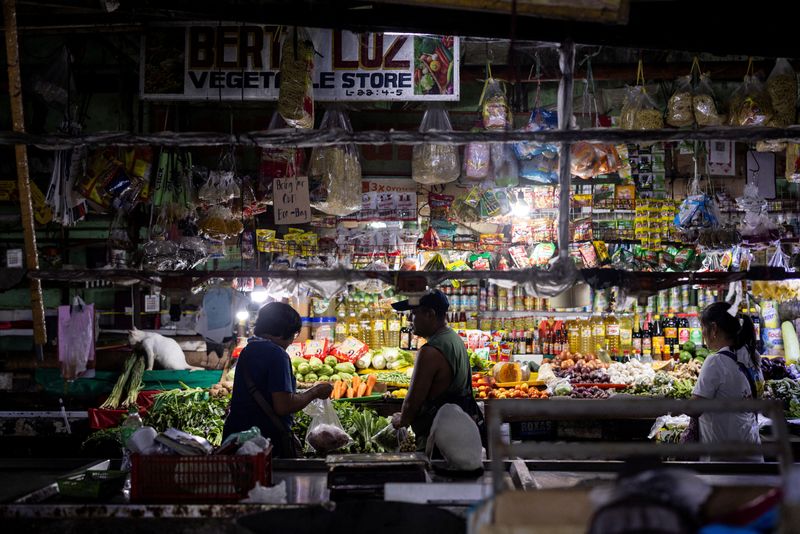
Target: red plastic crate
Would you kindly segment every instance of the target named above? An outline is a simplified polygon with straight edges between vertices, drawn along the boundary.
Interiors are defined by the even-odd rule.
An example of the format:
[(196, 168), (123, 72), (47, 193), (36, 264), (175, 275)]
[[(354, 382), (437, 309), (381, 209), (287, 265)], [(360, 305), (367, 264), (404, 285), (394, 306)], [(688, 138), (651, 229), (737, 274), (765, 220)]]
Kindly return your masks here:
[(237, 455), (184, 456), (170, 455), (132, 455), (131, 482), (130, 498), (132, 502), (146, 503), (207, 502), (236, 502), (246, 497), (258, 481), (263, 486), (269, 486), (272, 482), (271, 446), (263, 453), (255, 456)]

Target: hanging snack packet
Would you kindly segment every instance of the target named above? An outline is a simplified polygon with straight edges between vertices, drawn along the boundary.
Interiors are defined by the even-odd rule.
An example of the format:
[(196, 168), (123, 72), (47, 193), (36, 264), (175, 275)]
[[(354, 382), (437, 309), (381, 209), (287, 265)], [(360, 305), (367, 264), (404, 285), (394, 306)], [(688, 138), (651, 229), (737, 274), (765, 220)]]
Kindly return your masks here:
[[(358, 211), (361, 207), (362, 196), (361, 167), (357, 147), (353, 144), (315, 147), (312, 151), (308, 173), (309, 177), (309, 193), (311, 206), (329, 215), (344, 216)], [(341, 108), (335, 106), (326, 110), (319, 129), (342, 129), (348, 132), (352, 131), (349, 118)]]
[(466, 146), (464, 157), (464, 175), (466, 179), (480, 181), (487, 179), (490, 175), (491, 169), (491, 161), (490, 144), (481, 142), (473, 142)]
[(481, 99), (482, 121), (484, 129), (498, 129), (503, 130), (509, 128), (511, 121), (511, 114), (503, 87), (499, 81), (490, 77), (485, 82)]
[[(528, 123), (522, 131), (533, 132), (544, 130), (553, 130), (558, 128), (557, 112), (537, 107), (532, 110)], [(546, 152), (557, 155), (559, 148), (557, 144), (531, 142), (519, 142), (513, 144), (513, 148), (516, 155), (519, 160), (529, 160)]]
[(314, 46), (306, 28), (293, 27), (284, 34), (281, 50), (280, 72), (281, 80), (278, 101), (278, 112), (288, 125), (295, 128), (310, 129), (314, 127), (314, 107), (312, 73), (314, 65)]
[(796, 115), (797, 81), (796, 74), (791, 65), (785, 58), (778, 58), (774, 67), (767, 80), (766, 87), (774, 112), (774, 116), (777, 127), (785, 127), (791, 125), (795, 120)]
[(770, 97), (763, 83), (755, 75), (746, 75), (742, 84), (732, 95), (729, 107), (730, 108), (729, 125), (734, 126), (766, 126), (773, 117), (774, 113)]
[[(412, 179), (419, 183), (428, 185), (449, 183), (454, 181), (459, 177), (461, 169), (457, 147), (452, 144), (429, 144), (414, 145), (412, 153)], [(447, 111), (440, 105), (432, 105), (425, 112), (420, 127), (420, 132), (434, 131), (445, 132), (453, 131)]]
[(620, 118), (620, 127), (624, 129), (633, 130), (646, 130), (659, 129), (663, 128), (664, 124), (662, 113), (657, 107), (654, 101), (647, 93), (646, 89), (643, 85), (627, 86), (625, 100), (622, 107)]
[(695, 121), (693, 110), (693, 97), (691, 83), (691, 75), (680, 77), (676, 83), (676, 88), (668, 102), (666, 117), (666, 123), (671, 126), (680, 128), (685, 127), (692, 126)]
[(718, 113), (710, 78), (708, 74), (701, 74), (697, 86), (694, 90), (692, 100), (694, 119), (699, 126), (718, 126), (724, 124), (726, 120), (725, 116)]

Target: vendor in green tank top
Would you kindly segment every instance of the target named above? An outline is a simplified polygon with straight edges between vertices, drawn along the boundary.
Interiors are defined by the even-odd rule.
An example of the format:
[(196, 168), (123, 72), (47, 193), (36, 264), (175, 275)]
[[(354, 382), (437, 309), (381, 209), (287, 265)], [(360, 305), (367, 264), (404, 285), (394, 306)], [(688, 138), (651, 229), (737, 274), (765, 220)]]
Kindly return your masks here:
[(393, 415), (392, 422), (396, 428), (411, 426), (416, 436), (417, 450), (424, 450), (433, 420), (439, 408), (448, 403), (457, 404), (476, 420), (481, 417), (477, 412), (477, 405), (472, 394), (469, 357), (464, 342), (454, 330), (447, 326), (446, 317), (449, 306), (448, 298), (440, 290), (433, 290), (418, 298), (399, 302), (392, 305), (396, 311), (411, 311), (411, 322), (415, 334), (427, 340), (418, 352), (409, 389), (402, 406), (402, 411)]

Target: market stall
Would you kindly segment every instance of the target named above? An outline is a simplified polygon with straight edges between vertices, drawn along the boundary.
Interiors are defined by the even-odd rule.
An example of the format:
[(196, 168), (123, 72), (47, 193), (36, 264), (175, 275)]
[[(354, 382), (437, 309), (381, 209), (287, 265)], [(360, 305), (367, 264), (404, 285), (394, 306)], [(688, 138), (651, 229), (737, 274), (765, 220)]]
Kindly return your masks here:
[[(4, 439), (54, 437), (79, 431), (83, 455), (123, 458), (113, 469), (80, 469), (0, 510), (6, 518), (73, 516), (75, 499), (90, 497), (107, 504), (86, 507), (88, 517), (208, 513), (226, 525), (232, 516), (268, 510), (255, 502), (292, 506), (375, 498), (411, 499), (417, 484), (441, 483), (424, 502), (451, 502), (460, 490), (470, 495), (457, 512), (512, 485), (522, 490), (528, 467), (561, 473), (577, 468), (545, 457), (573, 450), (552, 444), (567, 440), (614, 441), (623, 457), (653, 454), (685, 467), (673, 457), (696, 410), (649, 409), (661, 400), (690, 400), (709, 356), (700, 315), (712, 302), (730, 301), (730, 315), (754, 325), (758, 386), (769, 419), (759, 419), (766, 462), (756, 469), (741, 461), (696, 467), (710, 476), (768, 476), (765, 490), (788, 483), (800, 424), (800, 286), (794, 270), (800, 256), (800, 171), (796, 65), (787, 59), (727, 58), (674, 51), (675, 61), (629, 49), (469, 37), (190, 21), (150, 25), (134, 34), (140, 39), (137, 129), (109, 133), (92, 127), (89, 109), (72, 108), (74, 57), (58, 53), (32, 93), (65, 116), (59, 132), (0, 132), (0, 145), (28, 146), (47, 172), (39, 195), (16, 187), (38, 229), (3, 228), (9, 292), (0, 295), (0, 334), (9, 353), (26, 353), (5, 377), (13, 410), (0, 413)], [(514, 445), (488, 448), (493, 472), (475, 475), (461, 488), (446, 464), (418, 455), (414, 432), (391, 425), (411, 387), (418, 350), (427, 342), (391, 304), (435, 290), (447, 297), (446, 321), (467, 348), (473, 394), (496, 439), (504, 434)], [(333, 392), (293, 415), (293, 430), (301, 443), (299, 460), (278, 460), (259, 428), (222, 435), (241, 352), (255, 334), (258, 311), (267, 302), (287, 302), (301, 317), (301, 329), (286, 348), (298, 392), (331, 383)], [(585, 448), (593, 473), (613, 473), (623, 467), (603, 459), (594, 443)], [(534, 455), (524, 466), (500, 460), (516, 445)], [(31, 283), (33, 312), (13, 303), (21, 284)], [(43, 355), (33, 360), (19, 341), (29, 334)], [(21, 238), (28, 254), (24, 283), (10, 271), (22, 268)], [(515, 414), (506, 429), (497, 417), (508, 409)], [(594, 73), (624, 63), (617, 77)], [(724, 61), (736, 74), (714, 67)]]

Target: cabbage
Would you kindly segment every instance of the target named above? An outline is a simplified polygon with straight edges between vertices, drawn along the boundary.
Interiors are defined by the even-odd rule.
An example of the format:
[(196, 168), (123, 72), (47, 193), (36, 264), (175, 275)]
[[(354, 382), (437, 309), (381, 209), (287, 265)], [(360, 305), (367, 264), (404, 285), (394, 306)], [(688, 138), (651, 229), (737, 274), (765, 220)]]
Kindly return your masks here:
[(309, 361), (309, 366), (312, 371), (316, 372), (320, 370), (324, 364), (323, 363), (320, 359), (316, 357), (312, 357)]
[(352, 374), (356, 373), (355, 366), (351, 363), (348, 362), (344, 363), (340, 363), (335, 366), (335, 370), (340, 373), (343, 372)]
[(337, 382), (342, 380), (342, 379), (339, 374), (334, 374), (329, 377), (330, 382)]
[(359, 369), (365, 369), (370, 367), (372, 359), (372, 354), (369, 352), (357, 360), (355, 366)]
[(325, 376), (330, 376), (334, 374), (334, 370), (331, 366), (327, 365), (323, 365), (317, 372), (317, 373), (320, 377)]
[(310, 372), (311, 370), (310, 365), (307, 363), (301, 363), (303, 364), (299, 364), (296, 370), (298, 375), (304, 375)]
[(309, 383), (318, 381), (319, 378), (318, 375), (312, 372), (306, 375), (305, 376), (303, 381), (305, 382), (309, 382)]
[(390, 370), (396, 370), (407, 366), (407, 362), (400, 360), (398, 360), (393, 362), (387, 363), (386, 368)]
[(324, 364), (329, 366), (334, 367), (339, 363), (337, 359), (333, 356), (326, 356), (324, 360)]
[(387, 363), (391, 363), (396, 361), (401, 358), (398, 348), (384, 348), (381, 352), (385, 359)]
[(379, 370), (385, 369), (387, 364), (386, 359), (381, 353), (377, 353), (372, 359), (371, 363), (373, 368)]
[(300, 364), (307, 363), (307, 362), (304, 358), (296, 356), (292, 356), (291, 359), (292, 367), (297, 368)]

